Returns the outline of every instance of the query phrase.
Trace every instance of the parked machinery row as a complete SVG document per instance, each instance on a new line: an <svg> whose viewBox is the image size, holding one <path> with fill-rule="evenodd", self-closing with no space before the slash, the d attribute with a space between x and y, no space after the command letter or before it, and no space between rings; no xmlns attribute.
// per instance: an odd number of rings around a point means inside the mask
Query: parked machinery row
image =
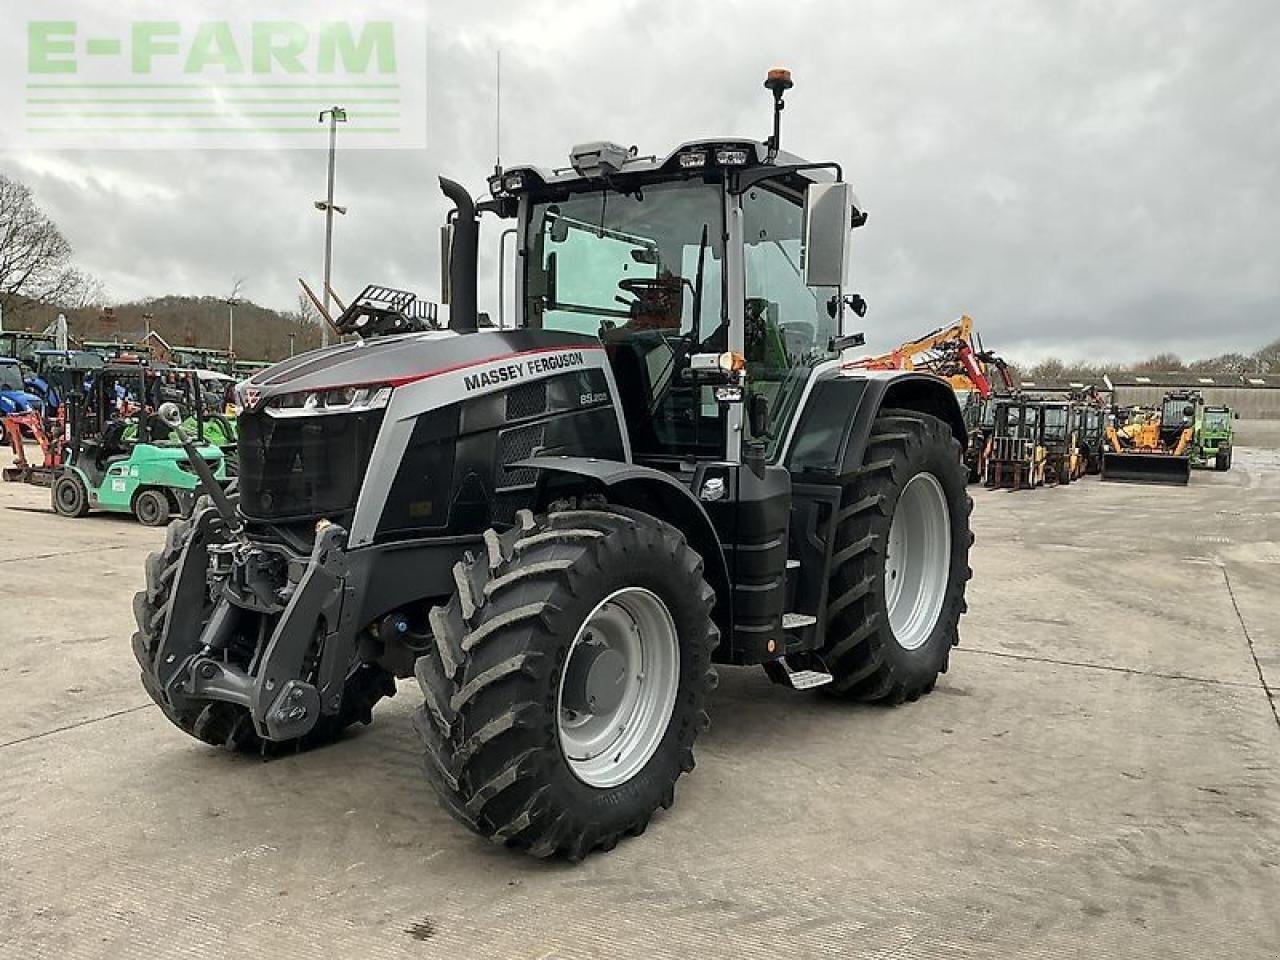
<svg viewBox="0 0 1280 960"><path fill-rule="evenodd" d="M1019 394L987 398L970 407L971 442L967 456L970 480L995 488L1028 489L1048 485L1067 485L1085 475L1101 475L1103 480L1186 485L1193 466L1229 470L1232 458L1232 412L1228 407L1207 407L1198 392L1168 393L1159 408L1114 409L1092 392L1052 399Z"/></svg>
<svg viewBox="0 0 1280 960"><path fill-rule="evenodd" d="M4 480L50 487L53 510L66 517L83 517L92 510L131 513L146 526L164 526L174 514L189 514L199 482L187 451L173 438L173 429L157 415L167 403L178 412L180 421L200 445L201 455L220 483L226 483L236 467L237 430L234 419L225 416L219 388L190 370L156 369L140 363L104 363L89 353L73 351L41 351L30 385L32 402L23 410L0 418L0 440L14 451L14 464L3 469ZM29 437L41 447L40 463L29 462L22 442Z"/></svg>

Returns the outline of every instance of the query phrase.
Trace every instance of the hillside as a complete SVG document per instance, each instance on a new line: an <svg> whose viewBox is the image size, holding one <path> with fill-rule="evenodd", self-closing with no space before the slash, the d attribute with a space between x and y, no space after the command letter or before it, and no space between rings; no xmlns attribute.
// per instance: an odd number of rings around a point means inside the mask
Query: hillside
<svg viewBox="0 0 1280 960"><path fill-rule="evenodd" d="M59 312L66 313L72 337L81 340L119 340L131 343L145 335L149 318L150 328L171 344L222 349L228 348L228 306L222 298L167 296L105 308L96 307L62 310L42 304L29 304L16 319L5 323L5 329L42 329L54 320ZM294 351L299 353L320 346L321 332L312 311L285 313L243 301L235 307L235 352L241 359L276 360L289 356L289 335L294 334Z"/></svg>

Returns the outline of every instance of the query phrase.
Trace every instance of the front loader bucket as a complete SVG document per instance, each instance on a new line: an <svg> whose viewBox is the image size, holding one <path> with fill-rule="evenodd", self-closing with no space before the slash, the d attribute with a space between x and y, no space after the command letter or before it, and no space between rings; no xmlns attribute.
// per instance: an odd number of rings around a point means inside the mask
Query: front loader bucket
<svg viewBox="0 0 1280 960"><path fill-rule="evenodd" d="M1191 473L1190 457L1155 453L1120 453L1108 452L1104 454L1101 475L1101 480L1169 485L1188 485Z"/></svg>

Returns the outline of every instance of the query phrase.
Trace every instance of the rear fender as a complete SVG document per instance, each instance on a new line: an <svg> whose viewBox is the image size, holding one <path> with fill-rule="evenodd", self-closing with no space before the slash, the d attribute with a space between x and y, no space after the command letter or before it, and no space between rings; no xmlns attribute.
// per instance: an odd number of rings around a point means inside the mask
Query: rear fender
<svg viewBox="0 0 1280 960"><path fill-rule="evenodd" d="M962 450L967 446L969 438L959 401L950 385L940 378L922 373L891 371L860 371L840 370L816 381L807 393L794 430L788 440L782 455L783 462L793 474L832 477L846 475L860 468L875 419L883 409L907 409L934 416L948 424Z"/></svg>
<svg viewBox="0 0 1280 960"><path fill-rule="evenodd" d="M667 474L651 468L618 461L573 457L534 457L509 466L539 469L538 505L544 508L557 498L575 490L601 494L610 502L648 513L671 524L683 533L690 546L703 558L705 578L718 595L713 616L724 636L731 635L729 617L730 580L720 538L701 504L687 487Z"/></svg>

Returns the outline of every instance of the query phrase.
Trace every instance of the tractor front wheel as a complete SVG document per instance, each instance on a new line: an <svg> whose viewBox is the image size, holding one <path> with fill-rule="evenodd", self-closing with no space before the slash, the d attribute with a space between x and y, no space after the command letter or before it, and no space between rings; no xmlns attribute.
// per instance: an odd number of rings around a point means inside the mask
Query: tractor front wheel
<svg viewBox="0 0 1280 960"><path fill-rule="evenodd" d="M837 522L829 595L827 642L821 654L835 680L823 689L835 695L866 702L897 704L932 691L939 673L947 671L950 648L958 642L958 620L965 609L964 588L969 577L968 554L973 539L968 521L973 503L967 492L959 445L947 424L932 416L909 410L885 410L875 419L861 469L846 480Z"/></svg>
<svg viewBox="0 0 1280 960"><path fill-rule="evenodd" d="M81 518L89 514L89 496L84 483L78 474L68 471L59 476L52 487L52 504L55 511L60 515L73 518Z"/></svg>
<svg viewBox="0 0 1280 960"><path fill-rule="evenodd" d="M647 514L600 503L585 509L556 509L541 518L522 510L513 529L503 534L487 531L483 556L469 556L454 567L455 593L446 605L430 611L435 650L417 661L416 673L425 701L414 717L424 743L426 776L448 810L470 829L497 842L543 857L562 853L575 861L596 848L611 849L622 836L642 833L656 809L672 805L676 780L694 767L692 743L707 723L703 702L715 679L710 657L719 635L710 616L715 594L703 577L703 563L677 529Z"/></svg>

